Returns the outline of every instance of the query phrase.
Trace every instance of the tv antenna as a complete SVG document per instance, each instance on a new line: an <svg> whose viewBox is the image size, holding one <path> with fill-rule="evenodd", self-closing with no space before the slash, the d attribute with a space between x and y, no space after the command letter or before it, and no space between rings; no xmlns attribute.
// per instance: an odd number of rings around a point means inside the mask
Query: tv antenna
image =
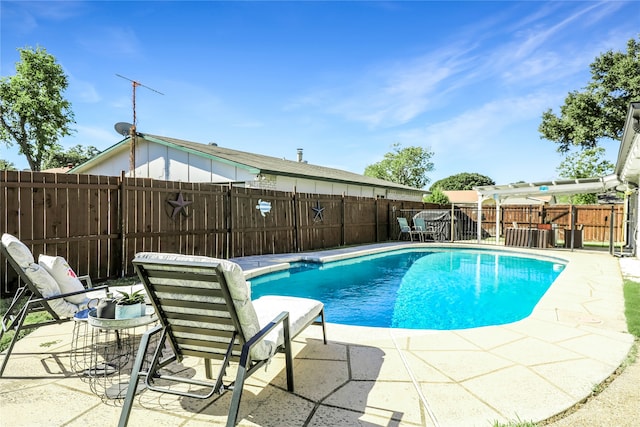
<svg viewBox="0 0 640 427"><path fill-rule="evenodd" d="M129 128L130 142L130 168L131 176L135 178L135 153L137 132L136 129L137 120L136 113L136 88L139 86L144 87L148 89L161 95L165 95L158 91L139 82L116 73L116 76L129 81L132 83L132 96L133 118L133 122ZM117 128L116 130L120 132Z"/></svg>

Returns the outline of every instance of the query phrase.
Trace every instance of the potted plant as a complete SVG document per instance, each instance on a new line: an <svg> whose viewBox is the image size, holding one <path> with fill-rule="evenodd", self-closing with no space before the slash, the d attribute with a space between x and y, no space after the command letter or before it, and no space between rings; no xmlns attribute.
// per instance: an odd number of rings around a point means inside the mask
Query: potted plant
<svg viewBox="0 0 640 427"><path fill-rule="evenodd" d="M118 291L121 295L117 300L116 304L115 315L115 319L127 319L139 317L143 314L145 301L144 295L142 289L134 292L128 293L124 291Z"/></svg>

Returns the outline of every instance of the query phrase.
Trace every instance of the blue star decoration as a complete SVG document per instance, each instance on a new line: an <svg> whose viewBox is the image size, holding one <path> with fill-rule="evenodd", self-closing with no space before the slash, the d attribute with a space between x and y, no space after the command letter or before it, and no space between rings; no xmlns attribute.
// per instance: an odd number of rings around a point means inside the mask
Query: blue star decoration
<svg viewBox="0 0 640 427"><path fill-rule="evenodd" d="M324 207L320 207L320 204L318 200L316 206L317 207L312 207L312 211L313 210L315 214L313 220L315 222L322 222L323 220L323 212L325 208Z"/></svg>
<svg viewBox="0 0 640 427"><path fill-rule="evenodd" d="M187 216L186 209L187 206L193 203L193 201L189 201L185 200L182 193L180 192L177 197L176 201L168 201L173 207L173 212L171 218L174 219L180 214Z"/></svg>

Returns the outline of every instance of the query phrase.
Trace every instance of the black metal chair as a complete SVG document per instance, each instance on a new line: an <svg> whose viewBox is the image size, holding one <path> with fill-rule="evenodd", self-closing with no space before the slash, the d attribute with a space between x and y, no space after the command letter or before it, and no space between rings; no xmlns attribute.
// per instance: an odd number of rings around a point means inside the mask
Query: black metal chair
<svg viewBox="0 0 640 427"><path fill-rule="evenodd" d="M37 283L30 278L27 270L35 268L31 252L24 246L25 255L31 256L29 264L23 261L18 262L10 253L5 243L8 236L14 239L13 236L5 234L0 245L0 251L7 259L9 264L16 272L20 280L20 284L7 310L4 314L1 321L0 339L9 331L14 331L14 335L3 355L3 359L0 365L0 378L2 376L15 344L20 337L20 332L53 324L58 324L73 320L73 311L78 311L85 308L66 301L65 298L109 289L107 285L92 287L91 279L87 276L77 277L85 283L85 289L80 291L43 296ZM47 312L49 318L25 325L25 320L30 313ZM71 311L56 310L56 305L62 305L70 307ZM52 280L56 281L45 272L40 272L46 279L47 275ZM98 296L95 293L92 297Z"/></svg>
<svg viewBox="0 0 640 427"><path fill-rule="evenodd" d="M205 257L155 253L139 253L132 262L156 311L160 324L143 335L132 370L131 378L118 425L122 427L127 426L139 380L143 380L148 390L202 399L234 389L226 426L235 426L245 379L266 363L276 351L285 353L287 385L289 391L294 391L293 361L290 341L310 324L322 325L323 340L326 345L326 336L323 304L319 301L303 298L266 296L251 302L249 287L239 266L229 261ZM159 370L174 362L180 362L186 356L205 358L206 379L212 379L211 359L221 360L217 377L212 381L169 375ZM231 361L239 362L235 381L227 385L222 381ZM177 384L197 385L199 393L176 389Z"/></svg>

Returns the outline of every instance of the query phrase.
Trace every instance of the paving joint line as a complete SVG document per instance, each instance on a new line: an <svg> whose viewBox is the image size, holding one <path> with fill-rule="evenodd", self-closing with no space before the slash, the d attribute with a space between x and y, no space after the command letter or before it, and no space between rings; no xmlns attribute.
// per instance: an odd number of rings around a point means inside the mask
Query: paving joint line
<svg viewBox="0 0 640 427"><path fill-rule="evenodd" d="M414 386L423 405L435 427L440 427L439 423L419 385L402 351L397 343L395 337L390 329L389 333L392 340L396 349L405 368Z"/></svg>

